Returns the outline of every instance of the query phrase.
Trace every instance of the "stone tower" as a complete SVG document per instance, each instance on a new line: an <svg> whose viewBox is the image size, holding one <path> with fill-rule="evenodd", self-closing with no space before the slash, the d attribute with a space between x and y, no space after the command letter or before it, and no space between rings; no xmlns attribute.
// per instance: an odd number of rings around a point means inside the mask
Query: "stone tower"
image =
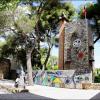
<svg viewBox="0 0 100 100"><path fill-rule="evenodd" d="M87 20L80 20L82 19L75 21L71 22L67 22L63 17L62 20L60 22L59 40L59 69L62 70L75 70L77 74L78 73L85 73L92 72L93 68L93 60L94 62L93 57L94 59L93 51L94 53L93 47L94 49L93 42L93 38L91 28L88 21ZM87 23L85 22L87 21Z"/></svg>

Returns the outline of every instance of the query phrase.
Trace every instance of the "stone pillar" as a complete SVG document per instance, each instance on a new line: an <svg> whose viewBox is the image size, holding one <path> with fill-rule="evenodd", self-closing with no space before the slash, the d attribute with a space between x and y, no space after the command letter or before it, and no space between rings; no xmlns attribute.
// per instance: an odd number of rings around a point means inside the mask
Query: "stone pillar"
<svg viewBox="0 0 100 100"><path fill-rule="evenodd" d="M64 68L64 32L65 34L64 29L66 22L66 20L63 16L60 20L60 24L59 35L59 62L58 60L59 65L58 65L60 70L63 70Z"/></svg>

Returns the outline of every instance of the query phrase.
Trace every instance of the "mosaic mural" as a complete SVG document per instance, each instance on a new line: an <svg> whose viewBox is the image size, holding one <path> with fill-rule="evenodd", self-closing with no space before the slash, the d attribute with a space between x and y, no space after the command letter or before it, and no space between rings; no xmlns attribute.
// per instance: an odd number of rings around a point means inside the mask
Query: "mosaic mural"
<svg viewBox="0 0 100 100"><path fill-rule="evenodd" d="M92 74L91 73L87 73L82 75L76 75L74 70L64 70L50 71L44 71L38 70L40 71L33 71L33 78L34 84L42 85L47 86L55 87L68 88L81 88L81 84L79 83L86 82L92 82L91 76Z"/></svg>

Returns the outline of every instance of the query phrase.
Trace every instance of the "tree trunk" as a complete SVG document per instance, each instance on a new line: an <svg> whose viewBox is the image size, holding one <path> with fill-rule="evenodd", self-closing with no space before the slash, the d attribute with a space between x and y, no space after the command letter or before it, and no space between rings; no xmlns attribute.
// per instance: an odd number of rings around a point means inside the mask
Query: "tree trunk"
<svg viewBox="0 0 100 100"><path fill-rule="evenodd" d="M28 78L28 81L29 85L33 85L33 81L32 70L31 57L32 50L28 50L27 54L26 52L27 65Z"/></svg>
<svg viewBox="0 0 100 100"><path fill-rule="evenodd" d="M46 69L46 66L50 56L51 48L53 47L49 47L49 48L46 59L45 60L44 64L43 69Z"/></svg>

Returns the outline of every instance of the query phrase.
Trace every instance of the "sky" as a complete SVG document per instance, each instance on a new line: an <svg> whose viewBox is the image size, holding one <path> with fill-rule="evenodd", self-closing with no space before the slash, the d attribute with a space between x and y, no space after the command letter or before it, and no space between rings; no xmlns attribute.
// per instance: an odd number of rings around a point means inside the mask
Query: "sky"
<svg viewBox="0 0 100 100"><path fill-rule="evenodd" d="M95 69L96 68L100 68L100 41L98 41L94 46L94 61L95 59L94 64Z"/></svg>
<svg viewBox="0 0 100 100"><path fill-rule="evenodd" d="M68 0L73 2L71 3L73 3L75 7L79 7L81 5L85 4L89 2L89 3L93 3L97 1L95 0L70 0Z"/></svg>
<svg viewBox="0 0 100 100"><path fill-rule="evenodd" d="M95 68L100 68L100 41L99 41L94 45L94 60L96 60L94 61L94 66ZM72 1L72 2L76 8L79 8L82 4L85 4L89 2L89 3L95 3L96 2L96 0L69 0L69 1ZM54 47L54 46L51 52L51 55L58 56L59 49ZM68 0L67 0L68 1Z"/></svg>

